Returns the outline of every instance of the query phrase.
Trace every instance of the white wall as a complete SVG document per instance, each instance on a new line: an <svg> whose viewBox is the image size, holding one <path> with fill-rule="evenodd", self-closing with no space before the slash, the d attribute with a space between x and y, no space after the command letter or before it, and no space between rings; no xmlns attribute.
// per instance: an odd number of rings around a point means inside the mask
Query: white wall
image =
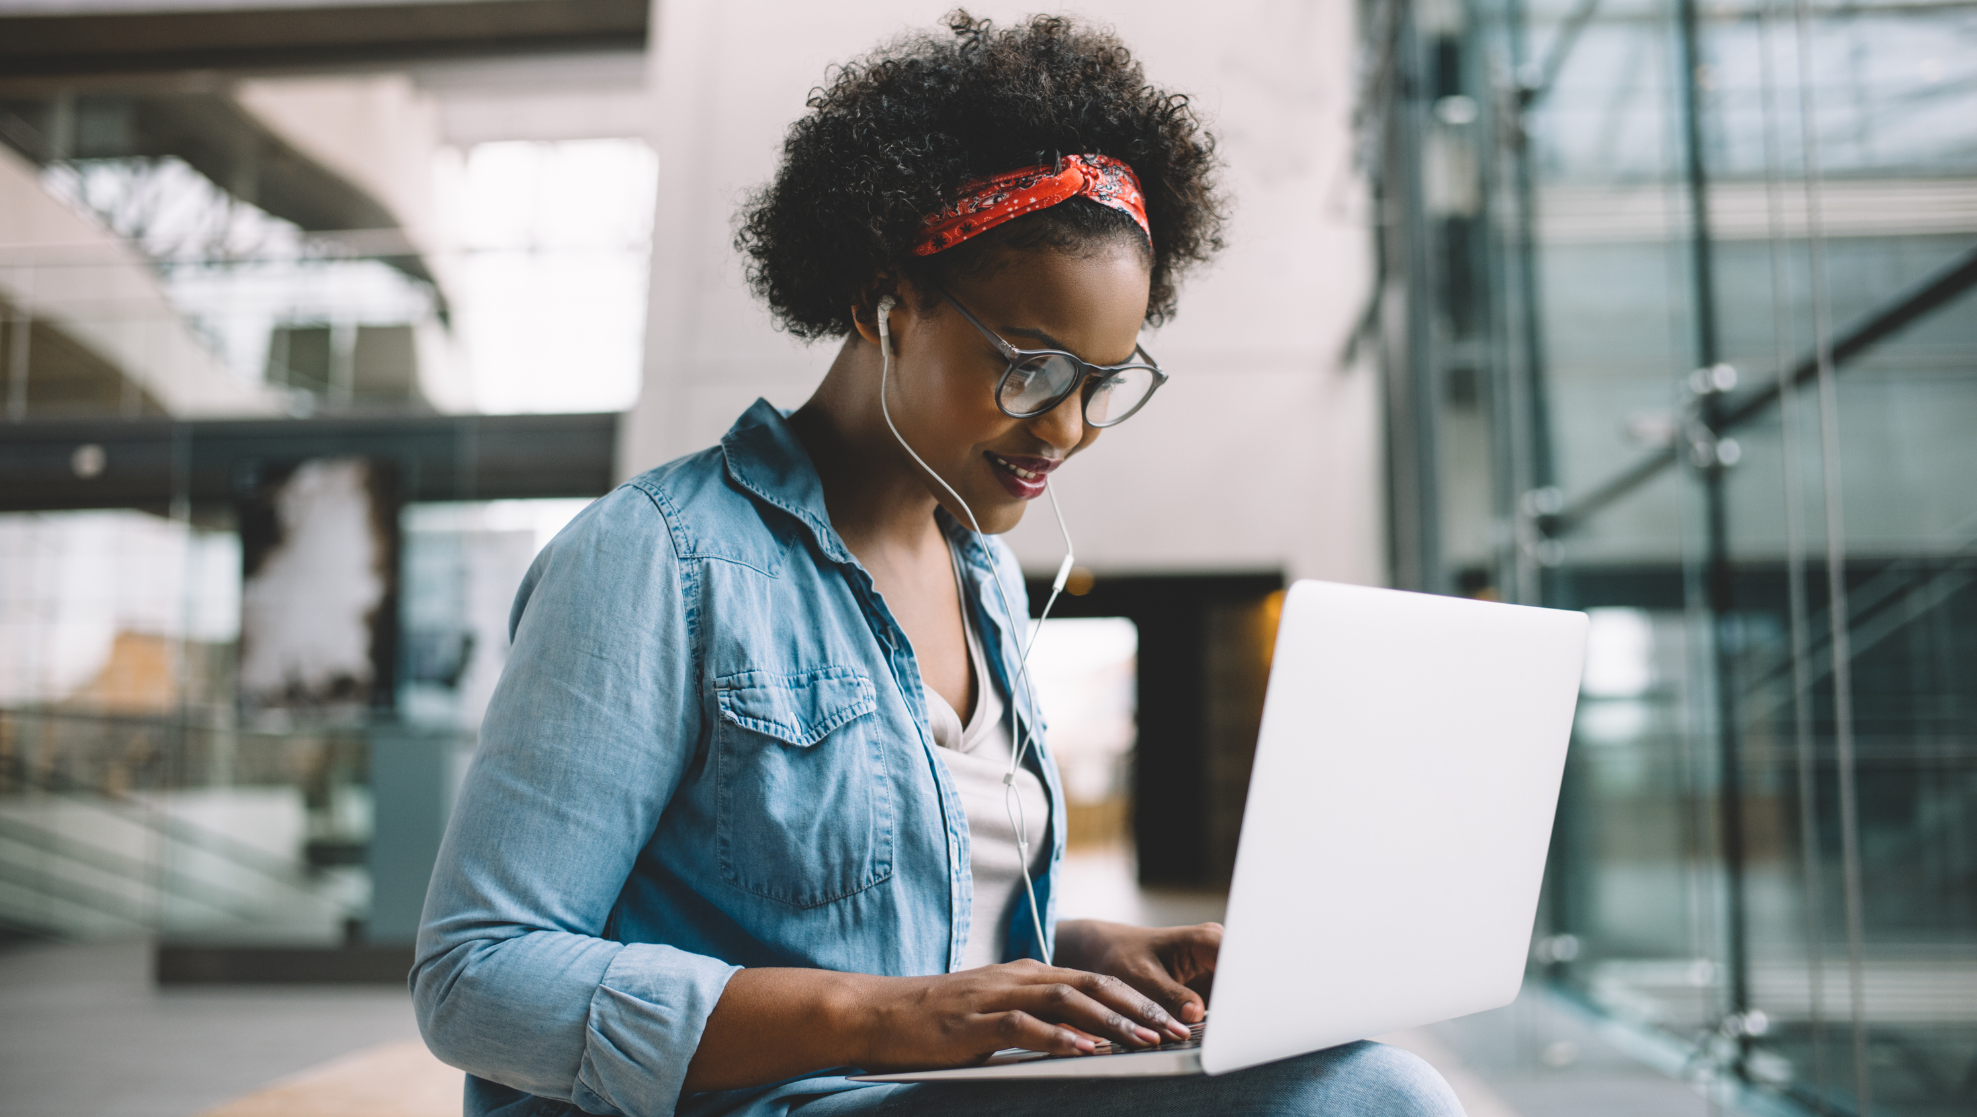
<svg viewBox="0 0 1977 1117"><path fill-rule="evenodd" d="M422 63L410 69L420 89L436 98L442 141L462 149L484 142L642 138L650 129L651 96L647 86L649 66L644 50L616 52L463 59Z"/></svg>
<svg viewBox="0 0 1977 1117"><path fill-rule="evenodd" d="M1145 340L1174 377L1156 402L1055 477L1083 562L1101 572L1284 569L1288 574L1364 582L1383 580L1377 387L1369 370L1340 367L1344 339L1364 303L1370 269L1363 203L1349 152L1354 33L1348 0L1233 0L1210 9L1173 0L1128 4L1114 0L1071 9L1116 27L1157 84L1188 92L1218 135L1236 208L1224 257L1185 288L1179 319ZM835 342L806 347L772 330L768 312L747 293L731 243L733 214L744 193L773 174L781 136L827 68L911 27L930 27L945 7L878 0L853 7L768 0L746 4L669 0L654 7L654 142L661 159L643 395L626 423L619 467L626 475L711 443L757 395L789 408L805 400L835 352ZM1062 550L1044 508L1010 537L1028 567L1053 569ZM1026 10L998 3L970 7L1007 24Z"/></svg>

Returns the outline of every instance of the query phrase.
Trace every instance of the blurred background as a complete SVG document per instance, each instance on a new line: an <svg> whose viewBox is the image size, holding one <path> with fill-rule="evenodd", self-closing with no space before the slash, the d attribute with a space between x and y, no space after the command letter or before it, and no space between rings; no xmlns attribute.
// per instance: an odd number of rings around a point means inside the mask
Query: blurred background
<svg viewBox="0 0 1977 1117"><path fill-rule="evenodd" d="M1746 1113L1936 1117L1977 1111L1977 299L1977 2L1955 0L1232 0L1210 8L1142 0L1070 6L1119 30L1158 83L1186 90L1218 133L1236 206L1227 254L1189 286L1180 318L1147 339L1175 375L1159 402L1060 479L1081 563L1037 656L1072 810L1065 913L1166 922L1216 917L1233 860L1281 589L1305 576L1589 610L1593 640L1524 996L1513 1007L1393 1038L1437 1062L1476 1115ZM799 405L832 357L777 333L742 284L729 221L828 65L942 15L940 5L613 0L0 0L0 1114L457 1113L459 1078L422 1055L402 985L432 856L505 650L508 603L536 550L617 480L712 442L754 397ZM1010 537L1029 571L1047 579L1062 553L1054 525L1036 521Z"/></svg>

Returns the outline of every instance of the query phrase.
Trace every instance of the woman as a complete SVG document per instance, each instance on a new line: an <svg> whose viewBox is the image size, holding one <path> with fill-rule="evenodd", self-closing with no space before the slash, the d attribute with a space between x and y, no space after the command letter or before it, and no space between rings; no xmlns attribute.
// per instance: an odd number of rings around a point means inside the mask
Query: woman
<svg viewBox="0 0 1977 1117"><path fill-rule="evenodd" d="M1424 1064L1389 1048L1360 1044L1216 1078L1054 1085L855 1085L847 1070L964 1065L1010 1045L1075 1055L1105 1040L1136 1047L1184 1036L1202 1017L1220 926L1154 930L1051 919L1064 801L1019 662L1027 604L1016 564L1000 541L1059 468L1147 401L1164 377L1136 337L1174 312L1176 275L1220 246L1210 143L1181 99L1157 91L1111 36L1050 18L1002 32L958 14L948 36L904 40L837 74L790 132L778 178L749 205L739 238L756 288L788 330L845 340L811 401L788 417L758 401L716 447L654 469L592 505L537 558L514 604L512 650L434 875L412 980L421 1027L436 1054L468 1071L469 1114L1057 1113L1061 1111L1458 1114L1448 1088Z"/></svg>

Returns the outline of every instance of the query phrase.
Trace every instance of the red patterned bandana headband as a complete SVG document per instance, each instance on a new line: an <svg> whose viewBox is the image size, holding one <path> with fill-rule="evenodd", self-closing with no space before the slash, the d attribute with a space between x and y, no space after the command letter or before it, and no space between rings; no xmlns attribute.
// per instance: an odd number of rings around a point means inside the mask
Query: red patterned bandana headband
<svg viewBox="0 0 1977 1117"><path fill-rule="evenodd" d="M914 255L935 254L1013 219L1082 196L1130 215L1151 240L1144 199L1137 177L1128 165L1107 155L1065 155L1057 165L1046 164L1016 170L966 184L952 206L928 217L922 237L912 246Z"/></svg>

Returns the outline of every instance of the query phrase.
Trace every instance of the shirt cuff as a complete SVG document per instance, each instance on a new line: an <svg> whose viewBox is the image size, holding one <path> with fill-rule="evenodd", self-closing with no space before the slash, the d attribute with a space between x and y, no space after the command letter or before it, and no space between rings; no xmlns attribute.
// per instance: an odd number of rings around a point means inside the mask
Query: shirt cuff
<svg viewBox="0 0 1977 1117"><path fill-rule="evenodd" d="M606 970L589 1004L584 1049L571 1100L587 1112L635 1117L670 1117L678 1105L689 1062L697 1049L704 1028L730 977L741 968L665 945L630 944L623 947Z"/></svg>

